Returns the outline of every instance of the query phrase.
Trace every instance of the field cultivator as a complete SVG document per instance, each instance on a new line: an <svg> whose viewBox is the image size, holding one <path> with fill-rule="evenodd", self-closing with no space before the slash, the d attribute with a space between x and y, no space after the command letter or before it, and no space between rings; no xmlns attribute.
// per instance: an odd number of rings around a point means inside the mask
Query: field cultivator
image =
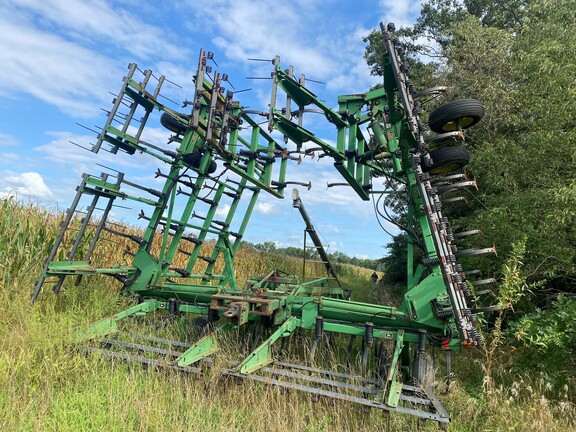
<svg viewBox="0 0 576 432"><path fill-rule="evenodd" d="M219 373L355 403L389 412L407 413L445 425L451 420L433 392L433 366L428 346L444 350L449 361L451 351L483 343L476 326L476 310L471 307L475 285L485 285L493 280L468 280L474 272L465 272L458 262L459 257L494 252L494 248L458 250L456 243L479 230L452 232L441 206L465 200L458 192L475 185L461 170L468 162L468 152L463 145L464 129L478 123L484 114L481 103L471 99L454 100L432 111L427 126L421 121L422 99L444 93L442 86L417 93L409 77L409 68L393 38L393 25L381 26L386 49L383 61L384 86L366 93L338 97L338 109L332 109L306 87L305 77L295 78L292 66L283 70L279 57L274 58L269 109L265 111L246 110L225 87L229 76L212 71L213 53L200 51L193 101L184 101L190 112L176 112L158 101L165 79L131 64L91 152L108 151L121 157L137 157L138 152L156 159L164 167L151 174L161 186L157 188L127 180L123 173L108 168L99 175L85 174L32 295L35 301L48 280L53 280L56 294L70 275L79 283L87 276L104 275L120 281L122 294L131 298L135 305L76 334L80 348L117 358L199 374L216 364L226 335L242 335L248 347L238 359L222 366ZM307 182L287 181L288 166L314 151L333 160L335 169L362 200L378 199L393 190L392 182L405 190L407 196L408 286L400 307L355 302L347 289L341 287L296 191L292 200L306 221L306 231L326 268L326 276L308 280L273 269L268 275L250 278L244 286L237 285L233 262L260 193L282 198L288 184L310 186ZM198 331L191 342L180 342L160 337L125 334L123 326L131 318L154 315L183 318ZM130 263L104 267L95 265L92 259L104 232L135 244ZM135 203L145 208L137 216L149 224L141 234L129 233L108 220L112 209L119 201ZM161 124L173 133L169 141L179 146L173 150L144 141L142 135L148 119L159 112ZM322 140L302 125L306 112L321 113L336 129L336 146ZM293 363L286 348L289 344L306 359L302 364ZM318 352L331 345L331 362L321 361ZM79 228L70 234L72 220L84 208ZM374 187L374 180L381 178L387 183L383 190ZM66 235L74 239L71 248L63 252Z"/></svg>

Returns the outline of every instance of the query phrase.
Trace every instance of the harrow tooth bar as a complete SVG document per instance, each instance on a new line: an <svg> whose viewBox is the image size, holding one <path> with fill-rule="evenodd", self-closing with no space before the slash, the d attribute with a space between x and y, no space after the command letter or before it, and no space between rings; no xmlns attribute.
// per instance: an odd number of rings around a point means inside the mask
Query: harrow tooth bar
<svg viewBox="0 0 576 432"><path fill-rule="evenodd" d="M124 361L140 363L147 366L152 366L162 368L167 368L179 371L200 375L201 369L196 367L184 366L180 366L166 362L150 358L128 354L120 352L112 351L100 348L96 348L88 346L78 346L77 349L90 353L97 354Z"/></svg>
<svg viewBox="0 0 576 432"><path fill-rule="evenodd" d="M175 357L180 355L183 353L176 351L172 351L154 347L152 346L141 344L121 341L113 339L103 339L100 343L105 346L115 346L123 348L130 349L138 351L149 352L160 354L170 357Z"/></svg>
<svg viewBox="0 0 576 432"><path fill-rule="evenodd" d="M172 346L181 348L186 349L190 348L190 344L179 341L171 340L150 336L132 333L122 333L129 337L133 339L138 339L161 344L166 344Z"/></svg>
<svg viewBox="0 0 576 432"><path fill-rule="evenodd" d="M436 421L442 423L448 423L451 418L436 413L428 412L412 408L400 407L402 406L393 407L383 403L374 400L309 386L280 380L268 377L252 374L241 374L233 370L225 370L222 374L239 378L247 379L277 386L288 389L291 389L339 400L356 403L361 405L386 411L392 411L411 415L422 418ZM435 406L433 401L430 401L431 406ZM408 400L408 402L414 403L414 400ZM425 406L430 406L427 402Z"/></svg>
<svg viewBox="0 0 576 432"><path fill-rule="evenodd" d="M374 395L378 394L378 389L370 388L363 386L324 378L316 377L312 375L304 374L288 371L284 369L265 367L259 370L265 373L269 373L273 376L277 377L279 376L301 380L310 382L321 385L327 385L333 388L340 388L360 392L364 394L370 394Z"/></svg>
<svg viewBox="0 0 576 432"><path fill-rule="evenodd" d="M257 373L247 374L240 373L233 369L223 369L219 372L224 376L228 376L275 385L280 387L354 403L378 409L409 414L443 423L449 422L450 418L431 390L426 390L418 386L403 384L399 400L411 407L388 405L378 401L381 390L382 380L311 367L276 361L272 367L263 367ZM150 367L165 368L200 376L203 370L199 367L187 366L178 366L172 359L183 353L141 344L106 338L98 343L108 348L103 348L86 345L76 346L78 350L127 362L138 363ZM175 341L140 335L126 334L133 338L185 348L190 345ZM159 358L146 357L127 352L109 350L110 346L136 352L157 354L163 356ZM204 358L203 362L212 363L211 358ZM234 362L230 365L234 367L240 363ZM331 378L321 378L326 375ZM376 397L371 400L368 396ZM424 409L417 409L418 405Z"/></svg>
<svg viewBox="0 0 576 432"><path fill-rule="evenodd" d="M379 383L379 381L370 377L363 377L359 375L353 375L346 373L323 369L302 365L295 364L291 363L281 362L275 362L274 366L278 367L294 369L304 371L311 373L315 373L338 378L349 379L366 384L371 384L375 385Z"/></svg>

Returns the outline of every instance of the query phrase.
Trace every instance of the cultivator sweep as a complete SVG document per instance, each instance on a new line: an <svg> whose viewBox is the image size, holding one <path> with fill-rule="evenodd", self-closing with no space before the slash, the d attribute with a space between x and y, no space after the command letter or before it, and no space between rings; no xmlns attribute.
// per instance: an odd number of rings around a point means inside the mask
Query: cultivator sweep
<svg viewBox="0 0 576 432"><path fill-rule="evenodd" d="M48 280L55 280L54 292L59 292L66 277L73 276L78 284L84 276L105 275L120 281L122 294L133 298L135 305L76 334L80 348L117 358L199 374L214 366L226 335L239 335L248 342L241 359L221 366L220 374L249 379L383 410L401 412L447 424L450 418L434 395L431 356L426 352L429 345L446 351L483 343L476 326L476 311L466 303L473 297L474 286L494 282L489 280L470 281L458 261L458 257L494 252L494 248L457 250L456 242L479 231L452 232L441 206L466 200L453 194L476 183L457 171L468 163L468 154L463 145L464 129L477 123L484 115L480 102L470 99L455 100L431 113L427 126L419 119L423 98L445 92L441 86L418 93L409 78L409 69L392 37L393 25L381 26L387 52L383 58L384 86L366 93L338 97L338 110L332 109L306 88L304 76L295 79L292 66L284 71L277 56L273 61L272 88L268 111L247 111L224 86L229 76L211 70L212 53L200 51L193 101L184 101L191 111L183 115L159 102L161 88L166 80L131 64L105 124L91 150L131 157L143 152L164 165L153 174L159 189L127 180L123 173L106 168L100 175L85 174L32 295L35 301ZM243 287L236 285L234 259L260 192L281 198L288 184L310 184L286 180L287 165L314 151L332 159L343 180L363 201L391 192L374 188L373 180L380 177L404 186L408 199L408 287L400 307L355 302L339 283L296 192L292 198L305 219L307 231L326 266L327 276L308 280L275 269L265 276L251 277ZM190 343L124 333L123 324L131 317L155 315L174 317L190 316L198 337ZM144 207L137 216L148 223L144 232L131 232L108 221L112 209L120 200ZM134 244L126 250L127 262L107 267L98 265L94 258L99 246L113 236ZM323 141L302 125L305 112L320 112L336 129L336 146ZM178 145L174 151L143 140L147 120L159 111L161 124L173 133L169 141ZM306 360L302 365L290 362L287 345ZM74 239L68 252L63 250L67 235ZM317 355L328 344L331 355ZM426 140L428 126L436 135ZM415 248L424 257L416 263ZM320 357L333 359L329 367ZM80 221L74 216L85 207ZM274 131L281 133L278 141L272 136ZM368 127L373 138L364 137ZM280 97L286 102L278 108Z"/></svg>

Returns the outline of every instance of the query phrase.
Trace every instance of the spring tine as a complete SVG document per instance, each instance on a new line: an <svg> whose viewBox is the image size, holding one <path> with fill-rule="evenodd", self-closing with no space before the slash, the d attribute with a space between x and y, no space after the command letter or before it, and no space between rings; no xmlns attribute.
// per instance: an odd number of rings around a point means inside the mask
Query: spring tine
<svg viewBox="0 0 576 432"><path fill-rule="evenodd" d="M211 223L212 224L218 225L225 229L229 227L229 224L228 224L223 221L216 220L212 220Z"/></svg>
<svg viewBox="0 0 576 432"><path fill-rule="evenodd" d="M462 180L467 181L468 177L466 173L457 173L459 174L454 174L445 176L438 178L433 178L429 181L433 184L438 184L442 185L455 180Z"/></svg>
<svg viewBox="0 0 576 432"><path fill-rule="evenodd" d="M145 245L146 241L142 238L137 236L119 232L111 229L105 226L103 226L103 230L122 237L127 238L137 243L141 246Z"/></svg>
<svg viewBox="0 0 576 432"><path fill-rule="evenodd" d="M315 152L317 151L321 151L325 150L321 147L311 147L313 148L304 149L304 154L310 156L312 157L310 158L314 158Z"/></svg>
<svg viewBox="0 0 576 432"><path fill-rule="evenodd" d="M440 201L444 204L467 203L468 201L466 197L462 196L457 196L459 197L445 198Z"/></svg>
<svg viewBox="0 0 576 432"><path fill-rule="evenodd" d="M164 149L160 147L140 139L138 139L138 143L142 144L160 152L170 157L175 158L175 159L179 157L178 153L174 152L170 150Z"/></svg>
<svg viewBox="0 0 576 432"><path fill-rule="evenodd" d="M180 275L181 276L186 278L190 276L190 272L185 269L177 268L175 267L171 267L170 270L174 271Z"/></svg>
<svg viewBox="0 0 576 432"><path fill-rule="evenodd" d="M214 263L216 261L212 258L207 256L198 255L198 259L199 258L206 262L210 264Z"/></svg>
<svg viewBox="0 0 576 432"><path fill-rule="evenodd" d="M101 134L100 133L100 131L95 130L88 127L79 123L77 123L75 124L94 133L97 135Z"/></svg>
<svg viewBox="0 0 576 432"><path fill-rule="evenodd" d="M477 313L482 313L500 311L504 309L505 308L501 305L494 305L492 306L481 307L475 308L472 311L472 312Z"/></svg>
<svg viewBox="0 0 576 432"><path fill-rule="evenodd" d="M188 193L184 191L179 187L178 187L177 191L177 195L184 194L182 195L190 196L193 194L189 193Z"/></svg>
<svg viewBox="0 0 576 432"><path fill-rule="evenodd" d="M83 147L83 146L72 141L67 141L71 144L80 148L88 151L93 151L89 148Z"/></svg>
<svg viewBox="0 0 576 432"><path fill-rule="evenodd" d="M300 156L294 157L296 156L287 156L287 159L293 160L297 162L298 165L300 165L302 161L302 157Z"/></svg>
<svg viewBox="0 0 576 432"><path fill-rule="evenodd" d="M461 238L472 235L481 234L482 234L482 231L479 229L473 229L475 230L464 231L466 232L455 233L453 234L454 238Z"/></svg>
<svg viewBox="0 0 576 432"><path fill-rule="evenodd" d="M233 193L225 191L224 190L223 194L234 199L238 199L240 198L240 194L238 193Z"/></svg>
<svg viewBox="0 0 576 432"><path fill-rule="evenodd" d="M461 257L478 255L491 253L497 256L497 252L495 246L487 248L472 248L459 251L458 251L454 254L458 257Z"/></svg>
<svg viewBox="0 0 576 432"><path fill-rule="evenodd" d="M464 188L473 187L477 190L478 188L477 183L475 178L474 180L468 181L464 181L456 183L451 183L444 186L440 185L436 186L438 192L441 193L445 193Z"/></svg>
<svg viewBox="0 0 576 432"><path fill-rule="evenodd" d="M479 286L483 285L496 284L497 282L498 281L494 278L486 278L488 279L483 279L471 281L469 282L474 286Z"/></svg>
<svg viewBox="0 0 576 432"><path fill-rule="evenodd" d="M196 237L186 236L183 235L180 237L182 241L183 240L187 241L196 245L201 245L203 242L197 238ZM180 251L184 253L186 253L182 251L182 250Z"/></svg>
<svg viewBox="0 0 576 432"><path fill-rule="evenodd" d="M151 219L151 218L145 215L144 210L141 209L140 213L138 215L138 219L142 219L150 221Z"/></svg>
<svg viewBox="0 0 576 432"><path fill-rule="evenodd" d="M271 182L272 186L276 186L280 188L284 188L288 185L292 184L293 185L298 185L303 186L310 190L312 186L310 181L307 183L303 182L289 181L281 182L277 181L273 181Z"/></svg>
<svg viewBox="0 0 576 432"><path fill-rule="evenodd" d="M190 181L184 180L181 177L180 179L179 177L178 182L186 186L191 188L193 190L197 190L198 188L198 186Z"/></svg>
<svg viewBox="0 0 576 432"><path fill-rule="evenodd" d="M197 218L202 220L206 220L207 218L203 216L199 215L195 212L193 210L191 217L192 218Z"/></svg>
<svg viewBox="0 0 576 432"><path fill-rule="evenodd" d="M138 189L141 190L145 191L159 198L163 198L164 194L160 191L137 184L124 179L122 179L121 182Z"/></svg>
<svg viewBox="0 0 576 432"><path fill-rule="evenodd" d="M488 294L492 294L494 292L490 289L486 289L484 290L476 291L473 293L476 297Z"/></svg>
<svg viewBox="0 0 576 432"><path fill-rule="evenodd" d="M192 254L193 253L184 250L180 248L178 248L178 251L184 254L184 255L191 256Z"/></svg>
<svg viewBox="0 0 576 432"><path fill-rule="evenodd" d="M197 199L203 202L212 206L214 206L218 205L218 202L204 197L199 197L198 195Z"/></svg>
<svg viewBox="0 0 576 432"><path fill-rule="evenodd" d="M168 229L177 232L175 233L180 232L183 230L183 227L180 225L176 223L170 223ZM158 225L164 226L165 227L167 226L167 222L165 221L158 221Z"/></svg>

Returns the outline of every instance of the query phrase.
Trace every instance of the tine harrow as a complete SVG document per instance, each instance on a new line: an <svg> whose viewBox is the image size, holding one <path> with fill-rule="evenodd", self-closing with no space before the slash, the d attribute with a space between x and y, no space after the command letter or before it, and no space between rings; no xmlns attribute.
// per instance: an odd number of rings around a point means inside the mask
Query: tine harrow
<svg viewBox="0 0 576 432"><path fill-rule="evenodd" d="M31 296L36 302L47 279L56 278L55 293L62 290L66 276L74 276L78 284L85 275L108 275L121 282L121 292L135 301L132 307L76 333L75 342L79 350L154 367L164 367L199 375L225 347L221 336L235 332L244 336L250 348L240 361L227 364L218 372L225 376L246 379L381 410L405 413L446 425L451 419L434 394L433 363L427 349L436 347L446 353L449 376L452 350L483 343L476 325L476 313L492 313L496 307L477 306L475 287L496 283L491 278L466 281L475 271L463 271L459 258L496 252L495 247L459 249L455 243L481 231L476 229L453 233L442 204L466 203L466 195L452 196L478 184L462 171L470 156L464 145L465 129L480 121L484 113L481 102L471 99L453 100L431 112L427 127L419 118L426 97L435 98L445 93L445 86L417 92L410 78L410 68L393 36L394 25L380 26L386 50L383 62L384 86L366 93L340 96L335 110L307 88L304 74L296 78L293 67L283 68L278 55L272 61L270 104L267 110L245 110L236 96L227 74L213 72L214 54L200 49L193 99L184 101L182 114L158 101L165 78L131 64L91 151L105 150L123 158L152 157L166 165L148 176L164 183L161 189L128 180L123 173L108 167L114 174L84 175ZM304 239L310 237L328 275L309 280L274 269L264 276L252 276L243 287L236 283L234 260L261 192L281 199L288 184L311 188L311 181L285 179L288 167L304 163L300 154L331 159L342 180L326 187L347 186L362 200L374 199L378 207L385 193L403 189L409 197L406 216L408 284L400 307L354 302L348 289L342 287L297 192L293 193L293 205L299 209L306 225ZM189 344L153 336L122 335L118 328L128 318L145 315L194 316L202 328L201 336ZM148 207L136 215L147 227L136 233L107 220L117 199L133 201ZM148 120L160 112L160 123L173 134L167 141L178 145L173 152L141 139ZM304 126L304 115L321 113L336 130L336 143L324 141ZM311 342L306 365L284 361L295 336L309 335ZM107 255L98 248L112 234L128 263L102 263L92 258ZM341 350L342 368L324 361L324 350ZM378 190L374 183L382 177L387 181L385 190ZM126 192L125 188L149 194L145 198ZM424 139L428 128L437 135ZM418 263L415 246L424 256ZM364 136L368 128L372 138Z"/></svg>

